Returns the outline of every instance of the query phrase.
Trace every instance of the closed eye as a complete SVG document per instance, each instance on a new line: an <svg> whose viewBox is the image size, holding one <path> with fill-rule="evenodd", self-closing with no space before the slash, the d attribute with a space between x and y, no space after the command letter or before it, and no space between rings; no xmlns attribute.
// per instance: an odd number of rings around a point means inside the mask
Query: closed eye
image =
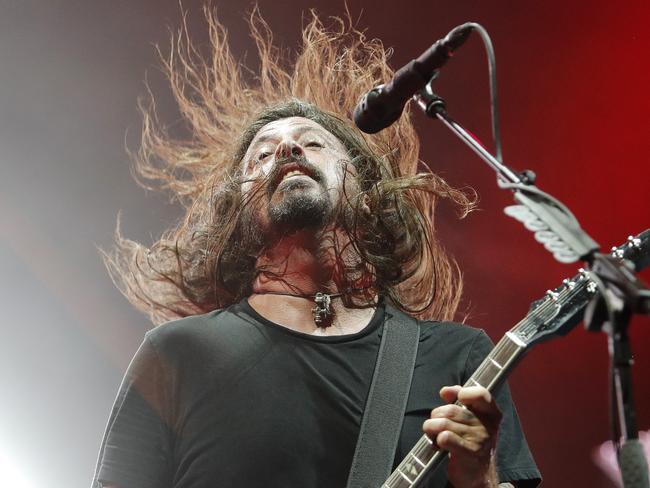
<svg viewBox="0 0 650 488"><path fill-rule="evenodd" d="M322 148L325 146L319 142L315 141L311 141L306 143L305 147L311 147Z"/></svg>
<svg viewBox="0 0 650 488"><path fill-rule="evenodd" d="M269 152L263 152L259 154L256 159L257 162L261 162L263 161L271 155L271 153Z"/></svg>

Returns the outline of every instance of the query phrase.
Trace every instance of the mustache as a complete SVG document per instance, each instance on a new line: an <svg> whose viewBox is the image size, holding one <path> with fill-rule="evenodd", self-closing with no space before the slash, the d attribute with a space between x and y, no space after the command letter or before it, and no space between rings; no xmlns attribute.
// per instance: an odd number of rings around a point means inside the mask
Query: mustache
<svg viewBox="0 0 650 488"><path fill-rule="evenodd" d="M291 164L304 173L313 179L318 183L322 183L325 179L324 174L314 165L308 160L304 154L287 157L277 159L271 171L267 176L267 193L270 195L276 190L281 180L281 176L284 170L286 165Z"/></svg>

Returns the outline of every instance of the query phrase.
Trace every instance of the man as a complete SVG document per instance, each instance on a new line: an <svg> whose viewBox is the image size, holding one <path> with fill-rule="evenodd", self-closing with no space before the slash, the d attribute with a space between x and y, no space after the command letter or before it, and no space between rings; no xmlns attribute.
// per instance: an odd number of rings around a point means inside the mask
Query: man
<svg viewBox="0 0 650 488"><path fill-rule="evenodd" d="M280 68L260 20L254 17L253 30L263 62L258 92L242 90L235 63L228 54L219 25L210 17L214 54L211 71L195 69L188 50L179 49L181 73L168 64L173 89L196 135L191 143L171 143L146 126L141 175L158 179L186 200L188 209L184 222L150 249L120 238L118 252L106 259L126 295L156 320L183 317L150 330L127 372L108 423L94 482L95 486L130 488L191 488L220 486L345 487L385 320L406 311L445 319L452 315L458 300L452 266L433 238L430 209L433 195L449 196L466 207L469 201L432 174L410 175L401 168L413 164L417 143L408 119L392 128L384 140L365 140L346 120L305 100L327 105L327 90L334 88L340 102L361 88L362 68L387 71L384 50L376 43L365 43L357 31L330 33L315 18L306 29L304 45L292 78ZM484 387L460 388L492 347L483 332L464 326L441 322L422 322L414 375L395 461L399 463L423 432L451 454L448 466L438 471L428 486L480 487L533 486L540 480L505 388L496 401ZM187 86L200 92L204 107L187 94ZM171 171L181 166L192 175L184 180ZM153 152L163 159L162 167L147 159ZM238 110L248 114L248 122L231 114ZM232 135L237 130L242 134L232 150ZM402 152L390 142L401 141ZM274 99L264 98L273 87ZM337 43L351 41L344 50ZM453 404L458 399L467 409Z"/></svg>

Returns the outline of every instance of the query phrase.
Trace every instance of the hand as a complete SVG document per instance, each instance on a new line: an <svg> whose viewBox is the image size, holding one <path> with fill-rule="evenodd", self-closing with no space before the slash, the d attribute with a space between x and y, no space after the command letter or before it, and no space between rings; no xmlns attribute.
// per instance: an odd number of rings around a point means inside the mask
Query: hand
<svg viewBox="0 0 650 488"><path fill-rule="evenodd" d="M433 409L430 418L423 423L423 431L441 448L449 452L448 480L456 488L496 487L497 483L493 460L501 414L490 392L486 388L476 386L463 388L457 385L441 388L440 397L450 404ZM463 406L454 404L457 400Z"/></svg>

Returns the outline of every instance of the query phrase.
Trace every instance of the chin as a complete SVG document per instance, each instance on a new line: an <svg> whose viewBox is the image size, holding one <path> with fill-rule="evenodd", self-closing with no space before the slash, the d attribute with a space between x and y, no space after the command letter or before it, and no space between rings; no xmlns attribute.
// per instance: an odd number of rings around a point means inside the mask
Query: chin
<svg viewBox="0 0 650 488"><path fill-rule="evenodd" d="M275 203L271 202L268 210L269 216L269 221L273 229L284 234L291 233L306 229L315 228L322 228L329 222L332 212L332 206L329 200L327 193L320 193L316 195L309 192L292 192L290 193L285 193L283 198L279 202Z"/></svg>

